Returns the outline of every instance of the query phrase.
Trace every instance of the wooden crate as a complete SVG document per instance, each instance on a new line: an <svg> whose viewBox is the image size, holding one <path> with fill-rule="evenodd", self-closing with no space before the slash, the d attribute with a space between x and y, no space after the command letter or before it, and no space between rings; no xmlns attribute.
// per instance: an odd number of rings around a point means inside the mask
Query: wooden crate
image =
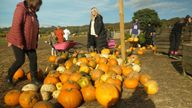
<svg viewBox="0 0 192 108"><path fill-rule="evenodd" d="M185 73L192 75L192 43L184 43L183 46L183 53L182 64L184 72Z"/></svg>

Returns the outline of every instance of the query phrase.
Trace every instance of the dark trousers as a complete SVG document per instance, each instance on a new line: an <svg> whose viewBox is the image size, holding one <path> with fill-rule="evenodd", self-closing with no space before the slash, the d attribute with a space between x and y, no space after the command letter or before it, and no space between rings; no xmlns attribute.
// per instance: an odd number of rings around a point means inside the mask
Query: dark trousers
<svg viewBox="0 0 192 108"><path fill-rule="evenodd" d="M89 46L88 47L90 51L92 51L96 49L96 37L94 35L90 35L88 38L88 42Z"/></svg>
<svg viewBox="0 0 192 108"><path fill-rule="evenodd" d="M11 66L8 71L8 78L10 78L11 79L16 71L24 64L25 60L25 54L28 56L30 64L29 63L30 71L30 72L32 79L36 79L37 77L37 57L36 50L32 49L34 50L23 50L15 46L12 46L13 52L16 60Z"/></svg>
<svg viewBox="0 0 192 108"><path fill-rule="evenodd" d="M174 33L171 33L170 40L170 51L178 51L179 49L180 42L181 36L181 34L176 32L172 32Z"/></svg>

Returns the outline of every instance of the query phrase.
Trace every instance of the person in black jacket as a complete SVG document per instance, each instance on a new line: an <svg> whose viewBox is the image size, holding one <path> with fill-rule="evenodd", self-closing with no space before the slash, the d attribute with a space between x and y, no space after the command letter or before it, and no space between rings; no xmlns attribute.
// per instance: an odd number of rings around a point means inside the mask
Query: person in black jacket
<svg viewBox="0 0 192 108"><path fill-rule="evenodd" d="M179 47L181 38L182 30L183 26L185 26L185 24L183 20L184 19L177 21L174 25L171 32L170 37L170 50L169 55L172 59L174 57L175 58L178 54Z"/></svg>
<svg viewBox="0 0 192 108"><path fill-rule="evenodd" d="M108 47L107 46L107 38L105 30L105 27L103 22L103 18L98 12L97 8L96 7L92 7L94 8L91 8L91 19L89 27L88 34L87 46L89 50L89 51L93 51L95 50L99 52L104 48Z"/></svg>
<svg viewBox="0 0 192 108"><path fill-rule="evenodd" d="M144 31L146 40L146 43L144 44L149 45L154 45L155 31L154 25L153 27L149 22Z"/></svg>

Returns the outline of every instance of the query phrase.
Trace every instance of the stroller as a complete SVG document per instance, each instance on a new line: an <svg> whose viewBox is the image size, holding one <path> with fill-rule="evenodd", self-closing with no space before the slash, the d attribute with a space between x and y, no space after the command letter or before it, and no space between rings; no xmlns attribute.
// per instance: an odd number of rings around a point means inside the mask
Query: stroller
<svg viewBox="0 0 192 108"><path fill-rule="evenodd" d="M71 53L75 52L75 50L85 45L81 44L83 43L76 42L72 40L65 41L61 43L57 43L53 42L54 40L52 39L55 39L51 36L49 39L49 41L45 41L45 43L48 43L51 47L51 55L58 55L62 53L62 52L66 52Z"/></svg>

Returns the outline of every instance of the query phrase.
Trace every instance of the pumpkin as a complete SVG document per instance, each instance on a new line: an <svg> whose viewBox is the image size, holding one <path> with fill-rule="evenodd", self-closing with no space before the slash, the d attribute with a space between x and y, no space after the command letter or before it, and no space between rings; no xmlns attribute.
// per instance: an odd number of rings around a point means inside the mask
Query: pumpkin
<svg viewBox="0 0 192 108"><path fill-rule="evenodd" d="M52 55L50 57L49 55L48 61L51 63L55 63L57 56L53 55Z"/></svg>
<svg viewBox="0 0 192 108"><path fill-rule="evenodd" d="M133 41L136 42L140 41L139 40L139 38L135 37Z"/></svg>
<svg viewBox="0 0 192 108"><path fill-rule="evenodd" d="M88 78L83 76L83 77L80 78L77 82L81 88L88 86L90 84L90 80Z"/></svg>
<svg viewBox="0 0 192 108"><path fill-rule="evenodd" d="M51 92L44 91L40 91L41 96L42 100L47 101L51 98Z"/></svg>
<svg viewBox="0 0 192 108"><path fill-rule="evenodd" d="M59 79L55 77L51 76L47 76L44 80L44 84L55 84L59 82Z"/></svg>
<svg viewBox="0 0 192 108"><path fill-rule="evenodd" d="M104 72L98 69L94 69L96 70L92 70L90 73L92 80L95 81L101 77L102 74L103 76Z"/></svg>
<svg viewBox="0 0 192 108"><path fill-rule="evenodd" d="M88 67L89 66L93 68L95 68L97 64L96 63L94 60L90 60L88 63Z"/></svg>
<svg viewBox="0 0 192 108"><path fill-rule="evenodd" d="M38 91L38 89L39 89L37 85L33 84L28 84L22 87L22 91Z"/></svg>
<svg viewBox="0 0 192 108"><path fill-rule="evenodd" d="M75 64L74 64L70 67L69 71L70 69L71 73L73 73L79 71L80 66L79 66ZM65 73L66 73L66 72L65 71Z"/></svg>
<svg viewBox="0 0 192 108"><path fill-rule="evenodd" d="M54 108L54 105L52 103L45 101L40 101L36 103L33 107L34 108Z"/></svg>
<svg viewBox="0 0 192 108"><path fill-rule="evenodd" d="M117 74L121 75L122 71L121 66L119 65L114 65L109 67L109 71L113 71Z"/></svg>
<svg viewBox="0 0 192 108"><path fill-rule="evenodd" d="M132 71L133 73L133 70L131 66L122 66L122 73L124 76L128 76Z"/></svg>
<svg viewBox="0 0 192 108"><path fill-rule="evenodd" d="M42 69L39 68L37 72L37 78L40 79L43 77L43 73ZM27 78L30 82L31 80L31 75L30 71L28 72L27 73Z"/></svg>
<svg viewBox="0 0 192 108"><path fill-rule="evenodd" d="M70 74L68 73L64 73L60 75L59 78L62 83L64 83L68 81L70 77Z"/></svg>
<svg viewBox="0 0 192 108"><path fill-rule="evenodd" d="M109 66L118 65L118 61L114 58L110 59L109 58L108 64Z"/></svg>
<svg viewBox="0 0 192 108"><path fill-rule="evenodd" d="M108 64L102 63L98 65L97 69L99 69L106 73L108 72L109 66L107 65Z"/></svg>
<svg viewBox="0 0 192 108"><path fill-rule="evenodd" d="M63 85L61 82L58 82L56 85L57 90L61 90Z"/></svg>
<svg viewBox="0 0 192 108"><path fill-rule="evenodd" d="M96 100L95 91L95 89L91 84L87 86L82 88L81 91L83 98L85 102L88 102Z"/></svg>
<svg viewBox="0 0 192 108"><path fill-rule="evenodd" d="M144 85L145 90L147 94L152 95L157 93L158 91L158 86L157 82L153 80L148 80L150 81L147 81Z"/></svg>
<svg viewBox="0 0 192 108"><path fill-rule="evenodd" d="M141 49L140 48L137 52L138 55L143 55L144 53L145 52Z"/></svg>
<svg viewBox="0 0 192 108"><path fill-rule="evenodd" d="M70 69L70 68L73 64L72 60L68 59L70 60L67 60L64 64L64 65L66 69Z"/></svg>
<svg viewBox="0 0 192 108"><path fill-rule="evenodd" d="M87 65L83 64L85 65L81 65L79 71L79 72L83 72L88 73L90 72L90 69Z"/></svg>
<svg viewBox="0 0 192 108"><path fill-rule="evenodd" d="M53 70L48 73L47 77L51 76L52 77L58 78L60 75L60 73L54 70Z"/></svg>
<svg viewBox="0 0 192 108"><path fill-rule="evenodd" d="M107 83L114 85L119 91L120 93L121 89L121 81L119 79L110 77L110 78L107 79L106 82Z"/></svg>
<svg viewBox="0 0 192 108"><path fill-rule="evenodd" d="M135 59L133 62L134 64L141 65L141 61L139 59Z"/></svg>
<svg viewBox="0 0 192 108"><path fill-rule="evenodd" d="M141 74L139 80L141 83L141 84L145 85L144 84L151 79L151 77L147 74Z"/></svg>
<svg viewBox="0 0 192 108"><path fill-rule="evenodd" d="M52 92L56 90L56 86L53 84L43 84L41 87L40 91Z"/></svg>
<svg viewBox="0 0 192 108"><path fill-rule="evenodd" d="M78 83L70 80L65 83L63 85L61 90L68 89L80 89L79 85L77 84Z"/></svg>
<svg viewBox="0 0 192 108"><path fill-rule="evenodd" d="M70 78L68 79L76 82L82 77L82 74L78 72L71 74Z"/></svg>
<svg viewBox="0 0 192 108"><path fill-rule="evenodd" d="M108 59L104 57L100 57L98 63L99 64L106 64L108 61Z"/></svg>
<svg viewBox="0 0 192 108"><path fill-rule="evenodd" d="M135 64L134 63L133 67L132 67L134 72L140 72L141 71L141 67L139 65Z"/></svg>
<svg viewBox="0 0 192 108"><path fill-rule="evenodd" d="M15 106L19 104L19 97L21 93L19 90L11 90L9 91L8 91L4 97L4 101L6 105L11 106Z"/></svg>
<svg viewBox="0 0 192 108"><path fill-rule="evenodd" d="M94 83L94 87L98 87L105 82L100 79L96 80Z"/></svg>
<svg viewBox="0 0 192 108"><path fill-rule="evenodd" d="M52 93L52 97L55 99L57 99L61 91L62 90L57 90Z"/></svg>
<svg viewBox="0 0 192 108"><path fill-rule="evenodd" d="M107 108L113 105L118 101L119 97L119 92L115 86L111 84L104 83L100 85L101 86L96 87L96 98L98 102L102 105Z"/></svg>
<svg viewBox="0 0 192 108"><path fill-rule="evenodd" d="M138 79L134 78L126 78L123 83L124 83L124 87L128 89L135 89L138 85L139 84Z"/></svg>
<svg viewBox="0 0 192 108"><path fill-rule="evenodd" d="M86 57L82 57L78 59L78 62L86 64L88 64L88 59Z"/></svg>
<svg viewBox="0 0 192 108"><path fill-rule="evenodd" d="M129 42L133 42L134 38L131 37L129 38L128 39Z"/></svg>
<svg viewBox="0 0 192 108"><path fill-rule="evenodd" d="M112 76L109 74L103 74L100 79L104 82L109 78Z"/></svg>
<svg viewBox="0 0 192 108"><path fill-rule="evenodd" d="M40 97L38 93L34 91L26 91L22 92L19 98L19 102L21 106L21 107L26 108L32 108L36 102L37 103L40 99Z"/></svg>
<svg viewBox="0 0 192 108"><path fill-rule="evenodd" d="M18 80L24 77L24 73L23 69L19 68L15 73L14 72L13 79L17 81Z"/></svg>
<svg viewBox="0 0 192 108"><path fill-rule="evenodd" d="M58 67L57 67L56 71L58 71L60 73L64 73L65 71L65 67L61 65Z"/></svg>
<svg viewBox="0 0 192 108"><path fill-rule="evenodd" d="M95 52L91 52L90 55L92 57L94 57L98 54Z"/></svg>
<svg viewBox="0 0 192 108"><path fill-rule="evenodd" d="M101 54L110 54L110 49L105 48L101 50Z"/></svg>
<svg viewBox="0 0 192 108"><path fill-rule="evenodd" d="M64 89L66 90L62 90L59 95L57 99L57 100L63 107L68 108L75 108L79 107L83 99L81 94L79 90L75 89Z"/></svg>

